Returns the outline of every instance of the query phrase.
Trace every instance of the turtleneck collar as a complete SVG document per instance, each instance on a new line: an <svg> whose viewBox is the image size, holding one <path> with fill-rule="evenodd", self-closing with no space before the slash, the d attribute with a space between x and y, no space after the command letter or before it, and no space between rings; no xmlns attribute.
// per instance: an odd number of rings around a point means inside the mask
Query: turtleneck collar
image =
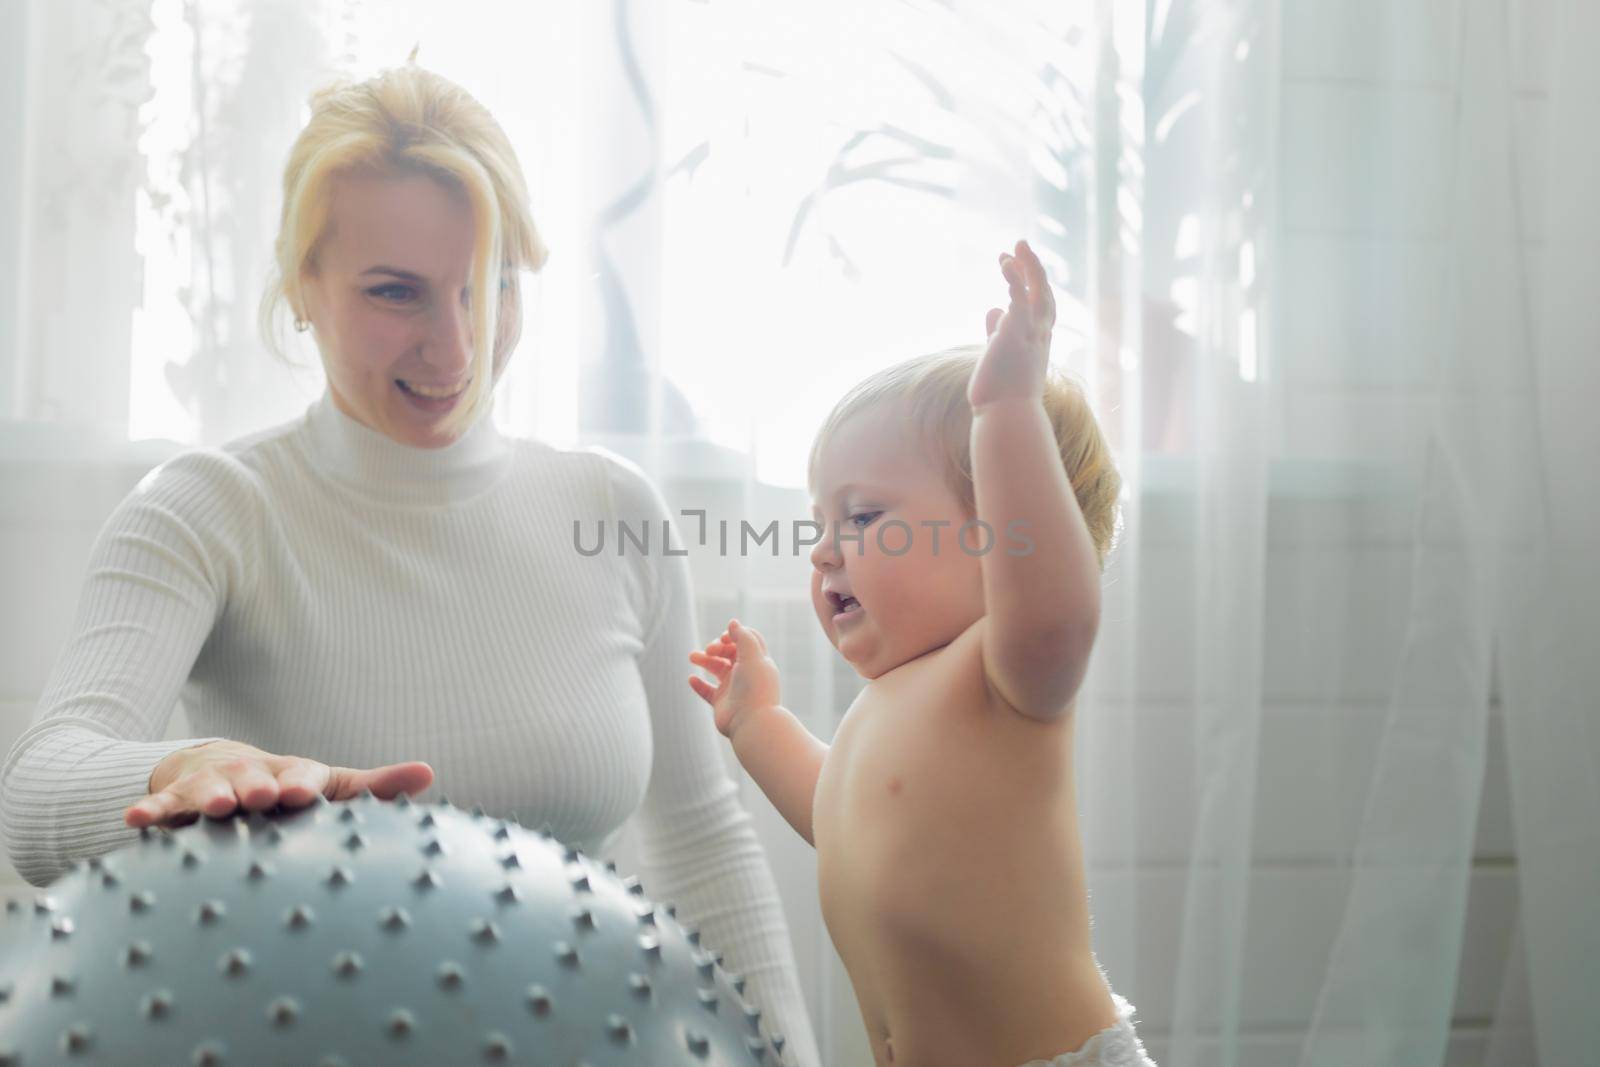
<svg viewBox="0 0 1600 1067"><path fill-rule="evenodd" d="M366 497L398 505L435 506L459 503L489 489L508 469L512 450L509 441L498 431L489 405L464 435L445 447L433 449L404 445L344 414L327 390L307 409L303 433L311 463L329 478Z"/></svg>

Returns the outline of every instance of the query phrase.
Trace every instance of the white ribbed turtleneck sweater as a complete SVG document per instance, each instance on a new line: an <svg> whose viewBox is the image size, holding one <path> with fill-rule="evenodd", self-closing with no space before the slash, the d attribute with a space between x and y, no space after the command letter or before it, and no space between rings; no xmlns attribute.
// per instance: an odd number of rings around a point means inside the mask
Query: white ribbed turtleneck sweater
<svg viewBox="0 0 1600 1067"><path fill-rule="evenodd" d="M671 514L660 492L635 464L599 448L569 450L500 434L488 414L448 448L407 447L341 413L326 392L302 417L227 445L187 451L152 470L112 514L95 542L72 633L50 676L34 721L12 748L0 773L0 817L14 866L36 886L54 880L73 863L134 841L122 813L145 794L153 767L171 751L222 737L354 769L424 759L436 772L429 792L537 827L591 853L600 853L637 810L642 882L651 898L671 901L748 981L765 1014L761 1028L787 1037L785 1058L809 1067L819 1061L774 880L725 764L712 717L686 683L689 650L698 647L687 561L658 551L582 556L573 544L573 521L581 520L590 546L596 519L660 526ZM161 742L179 695L200 737Z"/></svg>

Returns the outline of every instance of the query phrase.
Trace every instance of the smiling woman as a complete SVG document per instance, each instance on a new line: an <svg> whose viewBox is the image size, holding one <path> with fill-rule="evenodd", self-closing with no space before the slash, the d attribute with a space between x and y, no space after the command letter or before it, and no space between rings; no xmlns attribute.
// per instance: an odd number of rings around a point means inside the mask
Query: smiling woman
<svg viewBox="0 0 1600 1067"><path fill-rule="evenodd" d="M439 447L459 437L459 422L445 417L489 392L475 390L474 308L470 285L474 240L473 213L466 197L450 183L425 173L341 175L332 181L327 232L311 252L302 285L307 319L316 332L332 399L341 411L370 428L417 447ZM489 390L500 376L520 331L520 299L504 268L500 282L501 301L489 317L497 326ZM395 218L408 219L407 227L394 227Z"/></svg>
<svg viewBox="0 0 1600 1067"><path fill-rule="evenodd" d="M477 420L521 333L518 269L538 270L549 255L528 208L528 191L513 149L493 117L465 92L441 79L423 89L411 80L431 77L413 65L356 87L333 85L312 95L312 118L291 150L284 177L284 205L275 254L277 278L269 283L261 308L263 330L274 345L274 318L280 302L293 309L297 329L314 328L333 402L341 412L369 427L418 448L449 445ZM425 92L436 115L419 108ZM473 298L473 293L499 293L499 299Z"/></svg>
<svg viewBox="0 0 1600 1067"><path fill-rule="evenodd" d="M819 1064L782 905L761 843L679 666L697 642L688 562L673 553L576 559L568 534L573 517L651 525L668 521L663 494L637 466L600 448L567 449L499 433L490 401L522 327L516 271L538 269L547 255L530 218L521 166L494 118L459 87L413 64L315 94L311 118L290 151L274 283L262 307L268 334L281 301L318 344L328 389L300 418L162 463L114 510L91 551L76 620L26 728L0 772L1 821L16 870L40 886L152 827L372 793L383 801L441 786L457 803L548 828L564 844L595 853L616 842L635 815L642 886L675 906L742 975L789 1067ZM179 697L197 737L164 738Z"/></svg>

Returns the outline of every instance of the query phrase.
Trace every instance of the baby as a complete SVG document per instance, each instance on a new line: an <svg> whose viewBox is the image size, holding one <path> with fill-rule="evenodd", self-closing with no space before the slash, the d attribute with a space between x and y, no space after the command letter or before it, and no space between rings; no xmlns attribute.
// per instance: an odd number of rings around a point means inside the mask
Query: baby
<svg viewBox="0 0 1600 1067"><path fill-rule="evenodd" d="M842 720L830 747L812 735L781 702L779 674L760 633L733 620L721 637L689 657L717 680L689 679L750 775L817 855L822 915L854 987L877 1067L1154 1067L1133 1029L1133 1006L1110 989L1094 955L1073 780L1074 709L1098 626L1100 572L1112 538L1120 480L1081 392L1046 372L1055 305L1042 266L1025 241L1000 258L1011 306L987 313L988 347L916 359L869 378L842 399L817 436L808 473L814 516L825 532L812 554L811 600L829 640L867 683Z"/></svg>

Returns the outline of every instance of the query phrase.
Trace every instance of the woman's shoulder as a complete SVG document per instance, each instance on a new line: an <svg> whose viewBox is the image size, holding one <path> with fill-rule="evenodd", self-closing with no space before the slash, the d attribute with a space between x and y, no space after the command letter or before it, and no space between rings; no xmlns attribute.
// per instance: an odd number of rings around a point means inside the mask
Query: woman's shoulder
<svg viewBox="0 0 1600 1067"><path fill-rule="evenodd" d="M253 583L262 529L268 509L258 476L237 457L219 446L198 446L185 449L148 472L106 519L98 539L108 552L122 552L129 546L161 546L159 553L144 552L138 556L140 566L159 566L158 558L187 560L208 579L222 600Z"/></svg>
<svg viewBox="0 0 1600 1067"><path fill-rule="evenodd" d="M150 473L150 479L182 491L239 498L247 495L263 505L271 499L277 502L274 506L284 506L291 496L286 487L301 481L305 473L305 450L303 440L309 413L302 413L278 423L228 440L222 444L190 447Z"/></svg>
<svg viewBox="0 0 1600 1067"><path fill-rule="evenodd" d="M170 510L174 515L208 526L244 526L256 523L268 508L272 481L269 471L282 462L290 437L301 419L295 419L216 445L196 445L187 447L150 470L139 482L124 504L135 506L155 506Z"/></svg>
<svg viewBox="0 0 1600 1067"><path fill-rule="evenodd" d="M133 495L138 497L157 498L175 503L191 500L207 504L238 498L258 499L261 493L260 474L240 456L224 446L193 446L171 457L148 472L137 485Z"/></svg>

